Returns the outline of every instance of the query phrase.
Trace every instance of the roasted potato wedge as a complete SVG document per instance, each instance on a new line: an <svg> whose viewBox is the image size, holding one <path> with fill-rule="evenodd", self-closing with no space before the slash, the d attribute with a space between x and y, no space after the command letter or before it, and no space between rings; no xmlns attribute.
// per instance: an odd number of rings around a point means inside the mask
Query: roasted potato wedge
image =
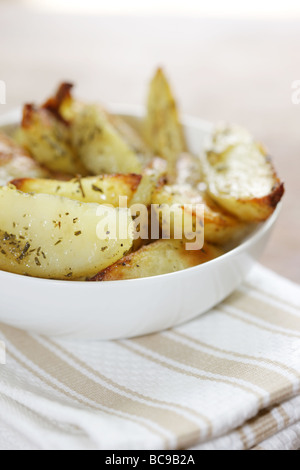
<svg viewBox="0 0 300 470"><path fill-rule="evenodd" d="M25 106L22 128L19 138L22 144L27 147L37 160L41 161L52 171L64 172L72 175L77 174L86 175L87 171L95 175L107 173L140 173L150 154L143 140L135 130L119 117L110 115L106 110L97 105L88 105L75 100L71 94L72 85L64 82L58 89L57 93L47 101L42 107L37 109L29 105Z"/></svg>
<svg viewBox="0 0 300 470"><path fill-rule="evenodd" d="M78 158L72 146L70 129L69 125L46 108L38 108L31 105L24 105L22 125L17 135L19 144L29 151L36 161L54 172L59 172L71 175L86 174L86 170Z"/></svg>
<svg viewBox="0 0 300 470"><path fill-rule="evenodd" d="M143 166L143 156L136 151L124 138L109 119L107 114L101 107L94 105L84 105L77 110L71 123L72 143L85 167L93 174L118 173L132 173L141 174Z"/></svg>
<svg viewBox="0 0 300 470"><path fill-rule="evenodd" d="M184 241L172 240L159 240L151 244L143 247L138 251L127 256L90 279L90 281L109 281L135 279L155 276L164 274L171 273L193 267L211 260L219 256L223 253L219 248L206 244L201 251L186 251Z"/></svg>
<svg viewBox="0 0 300 470"><path fill-rule="evenodd" d="M136 228L141 234L141 230L147 232L147 239L143 235L133 241L133 251L140 249L143 245L148 244L151 239L151 210L150 210L154 192L165 183L166 172L167 168L167 162L159 157L154 157L143 172L142 179L140 184L130 203L132 215L135 221ZM139 210L140 205L146 206L147 210ZM138 215L139 219L135 219Z"/></svg>
<svg viewBox="0 0 300 470"><path fill-rule="evenodd" d="M125 239L114 238L107 232L106 237L100 236L103 231L99 232L99 222L109 214L110 218L108 225L114 224L118 235L118 216L121 212L130 227L131 219L130 210L108 208L102 205L94 204L86 204L68 199L50 195L38 194L32 195L21 192L12 187L2 187L0 191L0 269L18 274L47 278L65 280L72 280L83 277L90 277L114 263L130 250L132 245L132 234L129 229Z"/></svg>
<svg viewBox="0 0 300 470"><path fill-rule="evenodd" d="M131 201L131 205L140 204L147 206L147 207L151 205L153 197L155 190L165 182L166 173L167 169L166 162L158 157L154 157L148 165L143 172L142 179L135 194L134 195Z"/></svg>
<svg viewBox="0 0 300 470"><path fill-rule="evenodd" d="M74 99L71 92L73 88L73 85L69 83L62 83L59 87L55 95L47 101L43 106L43 108L47 109L59 119L62 120L72 126L73 121L77 119L77 115L84 111L84 110L87 105ZM122 118L118 116L110 114L107 110L98 105L96 107L101 119L105 121L105 127L109 124L114 128L116 134L137 154L150 157L150 152L140 134ZM94 126L99 125L94 120L90 120L90 131L91 135L95 131ZM115 146L114 140L109 139L103 142L103 147L107 144Z"/></svg>
<svg viewBox="0 0 300 470"><path fill-rule="evenodd" d="M152 200L153 194L158 184L160 179L159 175L152 173L145 173L142 177L141 182L138 188L131 201L131 205L142 204L146 206L150 206Z"/></svg>
<svg viewBox="0 0 300 470"><path fill-rule="evenodd" d="M140 133L136 131L136 129L129 124L126 120L119 116L110 114L107 110L103 110L106 116L108 121L113 125L116 130L133 151L135 151L140 157L144 166L148 161L151 158L152 154L148 146L147 146Z"/></svg>
<svg viewBox="0 0 300 470"><path fill-rule="evenodd" d="M135 279L175 272L209 261L235 246L252 230L256 223L266 220L271 215L284 193L284 187L264 149L256 143L248 132L237 127L222 126L213 133L201 158L189 153L176 102L169 83L162 69L158 69L150 85L145 119L115 116L97 104L85 104L72 96L72 83L62 83L55 94L41 106L25 105L21 127L17 129L7 128L14 141L0 133L0 270L23 275L59 280L100 281Z"/></svg>
<svg viewBox="0 0 300 470"><path fill-rule="evenodd" d="M181 207L187 224L193 227L194 231L201 225L201 220L198 221L196 211L192 208L184 205L189 205L204 204L204 238L206 242L220 245L238 241L245 233L246 227L234 217L227 213L210 198L206 191L206 185L203 181L204 174L202 162L200 158L188 153L184 153L179 156L176 165L176 184L158 187L154 193L152 200L153 204L157 205L156 211L160 219L161 228L164 233L168 226L168 217L164 216L168 211L170 206L176 206ZM174 220L171 219L170 233L174 235ZM163 222L167 219L167 223Z"/></svg>
<svg viewBox="0 0 300 470"><path fill-rule="evenodd" d="M171 178L175 173L176 162L180 154L186 151L187 147L182 126L179 120L179 116L176 102L167 79L162 69L158 69L150 85L148 100L147 113L145 124L145 138L147 143L155 155L165 158L168 162L168 171Z"/></svg>
<svg viewBox="0 0 300 470"><path fill-rule="evenodd" d="M160 220L162 229L165 233L168 229L169 218L168 214L170 206L181 207L186 221L187 226L192 226L195 231L198 225L201 225L201 221L196 218L196 212L193 208L198 204L204 204L204 238L206 242L217 244L226 244L230 241L237 241L245 232L245 226L240 221L221 210L207 195L205 192L195 189L188 185L176 185L170 186L166 185L155 192L151 203L157 206L153 208L158 213L158 217L161 213ZM174 233L174 220L171 218L171 237Z"/></svg>
<svg viewBox="0 0 300 470"><path fill-rule="evenodd" d="M220 208L206 193L202 193L204 208L204 239L208 242L226 246L230 244L234 247L249 231L250 227L248 227L242 222L238 220L225 211Z"/></svg>
<svg viewBox="0 0 300 470"><path fill-rule="evenodd" d="M47 110L59 120L63 122L68 125L72 119L74 114L74 107L75 103L71 92L74 86L73 84L64 82L59 85L59 86L54 96L50 97L42 106L42 108Z"/></svg>
<svg viewBox="0 0 300 470"><path fill-rule="evenodd" d="M25 150L14 143L10 138L5 135L0 133L0 186L6 185L11 179L23 177L36 178L45 178L49 175L47 171L31 158L31 157Z"/></svg>
<svg viewBox="0 0 300 470"><path fill-rule="evenodd" d="M130 174L128 175L105 175L101 176L77 178L70 181L63 181L48 179L49 180L39 179L29 179L31 178L13 180L11 184L15 186L20 191L28 193L37 193L50 194L65 197L82 202L104 204L110 204L119 208L119 196L126 196L128 199L128 203L130 203L136 192L142 179L141 175Z"/></svg>
<svg viewBox="0 0 300 470"><path fill-rule="evenodd" d="M205 169L208 192L216 202L230 213L242 220L248 222L257 222L266 220L272 213L281 199L284 192L284 186L277 175L270 159L262 147L255 142L249 132L237 127L221 127L215 132L206 153Z"/></svg>

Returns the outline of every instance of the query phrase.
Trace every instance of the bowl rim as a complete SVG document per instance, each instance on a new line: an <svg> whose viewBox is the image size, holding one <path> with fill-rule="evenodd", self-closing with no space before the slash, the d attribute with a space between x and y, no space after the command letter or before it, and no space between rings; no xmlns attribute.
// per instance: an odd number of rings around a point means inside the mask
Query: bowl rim
<svg viewBox="0 0 300 470"><path fill-rule="evenodd" d="M92 286L88 289L95 289L101 286L110 286L118 284L130 284L138 282L153 282L153 280L158 280L172 277L188 275L197 270L202 269L206 266L222 262L226 258L237 255L244 251L254 244L270 230L277 220L281 211L283 203L281 201L277 206L274 212L268 219L257 227L252 234L248 235L239 245L218 257L205 263L176 272L141 278L136 279L120 280L101 282L73 281L49 279L27 276L6 271L0 270L0 282L3 277L10 278L23 282L50 284L54 286L75 286L79 289L79 286ZM119 103L107 104L107 106L112 113L130 117L142 118L145 108L142 106ZM182 122L185 127L200 127L209 133L213 128L213 123L199 118L187 115L183 115ZM21 114L21 107L12 110L7 113L0 115L0 132L2 127L16 124L17 119Z"/></svg>

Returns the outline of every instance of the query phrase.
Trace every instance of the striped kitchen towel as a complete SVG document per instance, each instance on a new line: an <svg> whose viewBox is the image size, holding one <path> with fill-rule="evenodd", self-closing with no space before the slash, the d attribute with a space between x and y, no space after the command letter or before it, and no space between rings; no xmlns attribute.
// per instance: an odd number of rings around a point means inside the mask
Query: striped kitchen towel
<svg viewBox="0 0 300 470"><path fill-rule="evenodd" d="M191 322L172 330L136 339L111 342L86 342L55 340L23 332L5 325L0 325L2 357L4 344L7 350L6 365L0 365L0 449L211 449L300 449L300 288L257 264L245 284L221 304L208 313Z"/></svg>

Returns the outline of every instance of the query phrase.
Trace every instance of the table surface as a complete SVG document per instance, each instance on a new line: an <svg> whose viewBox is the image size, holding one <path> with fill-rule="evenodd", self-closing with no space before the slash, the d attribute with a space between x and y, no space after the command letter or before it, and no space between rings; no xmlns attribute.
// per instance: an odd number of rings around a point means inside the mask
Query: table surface
<svg viewBox="0 0 300 470"><path fill-rule="evenodd" d="M300 282L300 213L298 205L300 198L300 105L292 105L292 81L300 80L299 60L300 23L295 21L226 20L191 18L179 18L78 16L47 14L5 2L0 5L0 54L1 60L0 79L7 83L7 105L0 105L0 114L4 113L23 102L42 101L62 79L77 83L77 94L84 99L137 104L144 103L148 80L157 65L163 65L171 78L183 112L213 121L223 120L238 123L247 127L263 142L273 156L279 172L286 185L286 193L282 212L271 240L262 258L262 263L294 281Z"/></svg>

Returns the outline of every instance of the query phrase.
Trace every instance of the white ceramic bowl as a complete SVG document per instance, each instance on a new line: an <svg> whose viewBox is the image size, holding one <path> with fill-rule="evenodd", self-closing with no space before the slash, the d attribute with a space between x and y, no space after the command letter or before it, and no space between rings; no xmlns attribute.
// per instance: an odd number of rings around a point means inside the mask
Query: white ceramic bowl
<svg viewBox="0 0 300 470"><path fill-rule="evenodd" d="M58 337L103 340L125 338L151 333L178 325L204 313L224 299L239 286L263 251L279 213L279 206L272 217L258 228L239 246L221 257L202 265L179 272L144 279L97 283L86 283L48 280L26 277L0 271L0 321L19 328L45 335ZM211 131L212 125L197 119L185 118L184 123L189 146L193 153L199 154L207 133ZM126 106L114 106L111 111L138 120L142 110ZM20 120L20 110L0 118L0 126L14 124Z"/></svg>

